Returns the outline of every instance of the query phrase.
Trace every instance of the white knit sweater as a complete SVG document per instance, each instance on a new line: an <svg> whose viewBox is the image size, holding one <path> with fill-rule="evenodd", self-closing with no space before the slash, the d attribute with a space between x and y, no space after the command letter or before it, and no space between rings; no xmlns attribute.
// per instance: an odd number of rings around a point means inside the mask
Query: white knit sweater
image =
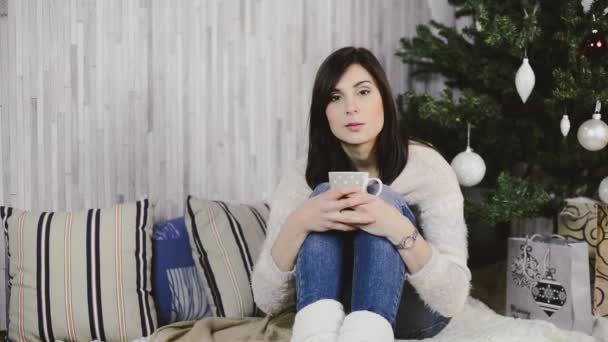
<svg viewBox="0 0 608 342"><path fill-rule="evenodd" d="M422 229L426 240L432 247L432 255L430 261L419 271L407 277L410 282L430 308L449 318L462 310L466 299L469 293L471 274L467 266L467 230L463 213L463 197L456 177L450 166L440 154L431 148L412 142L409 146L409 155L406 167L389 187L396 192L411 206L417 206L419 211L418 222ZM273 260L270 251L287 217L303 202L307 200L312 190L305 181L306 158L297 161L294 169L284 175L273 195L266 239L262 250L254 268L252 283L254 299L259 308L269 315L274 315L295 305L295 269L288 272L281 271Z"/></svg>

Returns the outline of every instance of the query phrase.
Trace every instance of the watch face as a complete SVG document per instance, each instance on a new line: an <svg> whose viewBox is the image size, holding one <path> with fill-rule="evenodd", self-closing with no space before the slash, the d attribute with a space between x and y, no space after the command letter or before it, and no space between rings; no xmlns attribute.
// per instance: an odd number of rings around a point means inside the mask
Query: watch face
<svg viewBox="0 0 608 342"><path fill-rule="evenodd" d="M418 232L416 229L411 235L404 237L404 238L400 244L400 248L404 249L408 249L412 247L415 243L418 236Z"/></svg>

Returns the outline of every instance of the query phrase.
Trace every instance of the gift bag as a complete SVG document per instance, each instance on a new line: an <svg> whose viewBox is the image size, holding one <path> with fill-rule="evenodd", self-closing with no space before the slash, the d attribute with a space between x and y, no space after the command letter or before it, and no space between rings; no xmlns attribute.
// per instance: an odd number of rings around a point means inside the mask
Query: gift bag
<svg viewBox="0 0 608 342"><path fill-rule="evenodd" d="M590 258L595 258L597 244L602 240L603 231L599 224L598 217L598 213L602 208L606 210L606 205L589 198L582 197L566 199L566 204L558 215L558 234L570 239L581 241L586 241L591 247L588 249Z"/></svg>
<svg viewBox="0 0 608 342"><path fill-rule="evenodd" d="M563 329L575 330L590 334L592 329L591 293L589 279L588 246L585 242L573 241L568 241L557 235L535 235L530 238L508 238L508 253L506 311L507 316L531 319L540 319L548 321Z"/></svg>
<svg viewBox="0 0 608 342"><path fill-rule="evenodd" d="M599 207L597 216L598 228L595 267L595 278L593 296L593 314L601 316L608 317L608 298L605 297L608 295L608 206L604 205Z"/></svg>

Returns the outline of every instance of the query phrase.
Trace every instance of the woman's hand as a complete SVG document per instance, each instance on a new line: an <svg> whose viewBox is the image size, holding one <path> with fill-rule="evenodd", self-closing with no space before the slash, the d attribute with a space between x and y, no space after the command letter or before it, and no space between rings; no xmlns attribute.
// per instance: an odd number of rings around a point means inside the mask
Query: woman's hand
<svg viewBox="0 0 608 342"><path fill-rule="evenodd" d="M355 211L352 211L353 215L359 215L373 218L374 222L357 226L361 229L371 234L387 238L394 244L399 241L393 241L396 236L400 236L405 234L409 234L416 229L409 219L403 215L400 211L393 206L389 204L379 197L373 195L365 192L350 193L347 198L358 204L352 207Z"/></svg>
<svg viewBox="0 0 608 342"><path fill-rule="evenodd" d="M306 234L313 232L323 232L331 230L349 231L356 230L358 226L371 224L375 222L374 217L366 212L358 212L343 209L351 208L359 205L368 199L359 197L353 198L344 197L361 191L359 187L352 186L339 189L327 191L307 200L295 210L290 215L287 219L287 224L292 227Z"/></svg>

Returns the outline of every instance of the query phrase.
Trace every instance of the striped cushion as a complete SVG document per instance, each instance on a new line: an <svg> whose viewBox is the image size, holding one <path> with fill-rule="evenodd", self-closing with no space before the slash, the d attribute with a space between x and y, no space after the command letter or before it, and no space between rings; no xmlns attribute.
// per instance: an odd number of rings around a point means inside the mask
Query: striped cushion
<svg viewBox="0 0 608 342"><path fill-rule="evenodd" d="M260 253L266 232L266 223L269 212L268 205L261 203L250 205L204 200L189 196L187 202L187 208L186 223L191 241L191 248L199 276L203 283L213 314L219 317L238 317L257 316L260 312L254 303L251 285L251 276L254 263Z"/></svg>
<svg viewBox="0 0 608 342"><path fill-rule="evenodd" d="M79 340L128 341L152 334L156 325L156 313L151 294L151 241L153 209L147 199L138 202L120 205L107 209L93 209L76 212L50 212L34 213L6 207L0 207L0 214L8 241L9 288L10 294L8 336L10 340Z"/></svg>

